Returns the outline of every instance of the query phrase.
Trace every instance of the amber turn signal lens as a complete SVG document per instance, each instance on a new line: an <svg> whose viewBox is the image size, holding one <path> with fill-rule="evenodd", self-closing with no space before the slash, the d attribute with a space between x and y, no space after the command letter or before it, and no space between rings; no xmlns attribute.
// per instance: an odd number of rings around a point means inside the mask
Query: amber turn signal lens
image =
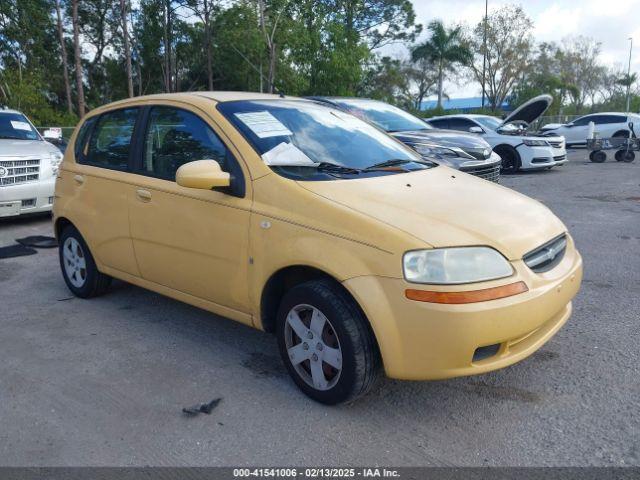
<svg viewBox="0 0 640 480"><path fill-rule="evenodd" d="M405 294L408 299L423 302L443 304L463 304L483 302L493 300L504 298L527 292L528 288L524 282L520 281L515 283L503 286L479 290L460 292L443 292L407 289Z"/></svg>

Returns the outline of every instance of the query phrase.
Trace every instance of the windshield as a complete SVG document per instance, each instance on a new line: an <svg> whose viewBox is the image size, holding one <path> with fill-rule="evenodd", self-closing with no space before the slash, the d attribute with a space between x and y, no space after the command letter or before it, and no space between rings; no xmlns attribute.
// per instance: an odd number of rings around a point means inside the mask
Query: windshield
<svg viewBox="0 0 640 480"><path fill-rule="evenodd" d="M40 136L23 114L0 112L0 139L33 140L40 140Z"/></svg>
<svg viewBox="0 0 640 480"><path fill-rule="evenodd" d="M424 122L420 119L394 106L380 101L359 99L338 99L340 100L332 100L337 104L351 113L376 125L380 128L388 132L394 132L409 131L433 129L433 127Z"/></svg>
<svg viewBox="0 0 640 480"><path fill-rule="evenodd" d="M349 114L330 107L306 100L255 100L251 101L236 101L220 103L218 108L252 145L266 163L279 173L303 179L313 179L322 170L327 177L327 167L332 167L330 174L357 176L364 169L392 162L397 168L390 168L387 173L428 168L419 155L369 124ZM402 165L402 170L396 166Z"/></svg>
<svg viewBox="0 0 640 480"><path fill-rule="evenodd" d="M481 124L483 126L491 130L497 131L501 127L503 122L499 119L489 116L483 116L481 117L474 117L474 120Z"/></svg>

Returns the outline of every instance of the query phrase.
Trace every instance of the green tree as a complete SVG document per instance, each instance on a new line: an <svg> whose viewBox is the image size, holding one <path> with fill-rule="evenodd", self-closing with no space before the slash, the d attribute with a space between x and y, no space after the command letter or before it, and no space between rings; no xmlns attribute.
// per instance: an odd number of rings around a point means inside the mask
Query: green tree
<svg viewBox="0 0 640 480"><path fill-rule="evenodd" d="M472 53L464 38L461 25L448 29L441 21L437 20L432 22L427 26L430 33L430 38L423 43L412 47L412 58L414 62L426 61L435 65L438 73L438 85L437 87L438 99L437 107L442 108L444 76L446 73L454 71L456 66L464 66L469 64L473 58Z"/></svg>

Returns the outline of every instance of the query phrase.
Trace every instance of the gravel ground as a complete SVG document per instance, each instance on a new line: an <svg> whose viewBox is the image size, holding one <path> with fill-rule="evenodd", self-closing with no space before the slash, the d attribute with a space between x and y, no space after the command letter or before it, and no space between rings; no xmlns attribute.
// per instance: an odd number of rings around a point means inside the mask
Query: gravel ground
<svg viewBox="0 0 640 480"><path fill-rule="evenodd" d="M280 362L273 337L119 281L106 296L88 301L72 298L60 277L56 250L40 250L37 255L0 261L0 465L20 466L137 465L387 465L391 466L482 465L538 466L640 465L640 387L638 383L640 303L640 164L588 163L584 151L574 151L570 163L561 169L504 177L503 184L543 201L568 225L585 260L585 281L570 322L535 355L515 366L483 376L436 382L403 382L386 380L370 395L354 405L329 408L312 402L296 390ZM0 221L0 245L11 244L16 237L29 234L52 234L49 217ZM186 419L181 413L181 407L224 397L214 413Z"/></svg>

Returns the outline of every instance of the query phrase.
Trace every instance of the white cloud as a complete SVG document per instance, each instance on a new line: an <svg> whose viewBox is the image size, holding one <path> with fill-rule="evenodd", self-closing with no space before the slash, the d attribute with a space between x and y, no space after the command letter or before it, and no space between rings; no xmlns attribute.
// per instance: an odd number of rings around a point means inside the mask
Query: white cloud
<svg viewBox="0 0 640 480"><path fill-rule="evenodd" d="M507 3L521 3L524 9L535 23L534 36L537 41L553 41L560 42L564 37L581 35L593 38L602 44L601 61L608 65L627 65L629 52L629 36L634 38L634 54L632 60L632 70L640 71L640 29L638 25L637 14L640 10L640 0L584 0L579 2L575 0L540 0L524 2L501 0L489 0L489 9L491 10ZM434 19L441 19L447 23L464 23L472 27L483 19L485 0L413 0L418 22L425 25ZM478 95L480 90L478 85L473 83L462 86L448 85L447 91L453 97L473 96ZM398 54L407 49L397 46L388 52Z"/></svg>

